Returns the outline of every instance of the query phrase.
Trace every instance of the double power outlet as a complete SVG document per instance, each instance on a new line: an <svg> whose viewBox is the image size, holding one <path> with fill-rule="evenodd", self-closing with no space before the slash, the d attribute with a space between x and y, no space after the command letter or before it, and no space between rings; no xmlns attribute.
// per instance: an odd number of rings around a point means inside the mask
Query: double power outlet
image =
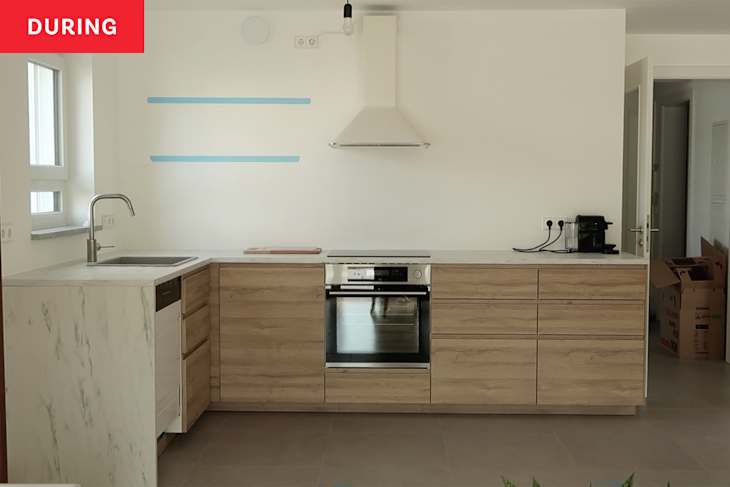
<svg viewBox="0 0 730 487"><path fill-rule="evenodd" d="M567 222L568 218L564 216L543 216L540 220L540 230L547 232L549 228L547 224L549 220L553 222L552 227L553 232L559 232L558 221L562 220L563 222Z"/></svg>
<svg viewBox="0 0 730 487"><path fill-rule="evenodd" d="M315 49L319 47L319 35L296 35L295 38L295 48L304 49Z"/></svg>
<svg viewBox="0 0 730 487"><path fill-rule="evenodd" d="M0 242L5 243L11 242L14 238L14 226L10 223L2 223L0 226Z"/></svg>

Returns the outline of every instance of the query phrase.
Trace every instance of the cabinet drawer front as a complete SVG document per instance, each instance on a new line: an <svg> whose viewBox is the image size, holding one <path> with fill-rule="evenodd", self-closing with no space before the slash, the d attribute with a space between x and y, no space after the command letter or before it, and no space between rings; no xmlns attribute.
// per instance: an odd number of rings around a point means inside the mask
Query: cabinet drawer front
<svg viewBox="0 0 730 487"><path fill-rule="evenodd" d="M537 354L536 339L442 338L433 338L432 343L431 400L432 404L532 405L536 404L536 368Z"/></svg>
<svg viewBox="0 0 730 487"><path fill-rule="evenodd" d="M562 267L546 267L540 269L539 279L540 299L607 299L644 300L646 295L646 269L642 267L635 267L627 268L602 266L573 268L566 266Z"/></svg>
<svg viewBox="0 0 730 487"><path fill-rule="evenodd" d="M433 267L432 274L433 298L459 299L533 299L537 297L537 268L529 268L495 267L483 266L462 266L441 265Z"/></svg>
<svg viewBox="0 0 730 487"><path fill-rule="evenodd" d="M533 302L501 302L479 301L444 301L434 300L432 304L432 334L477 334L523 334L532 335L536 334L537 316L537 304Z"/></svg>
<svg viewBox="0 0 730 487"><path fill-rule="evenodd" d="M643 336L645 329L645 315L644 304L639 302L598 302L574 301L576 302L552 303L542 302L539 306L538 330L541 335L566 335Z"/></svg>
<svg viewBox="0 0 730 487"><path fill-rule="evenodd" d="M269 302L280 303L289 302L312 303L316 301L322 301L324 297L324 265L315 265L241 264L237 265L221 265L220 273L221 299L230 302L246 302L250 304L258 303L261 308L269 307Z"/></svg>
<svg viewBox="0 0 730 487"><path fill-rule="evenodd" d="M357 404L361 403L380 404L428 404L430 397L430 378L427 370L392 369L386 370L364 369L327 369L325 385L327 403L340 403Z"/></svg>
<svg viewBox="0 0 730 487"><path fill-rule="evenodd" d="M183 385L184 389L183 400L183 427L187 432L207 408L210 402L210 363L211 359L210 348L210 342L207 341L201 345L183 361Z"/></svg>
<svg viewBox="0 0 730 487"><path fill-rule="evenodd" d="M182 284L182 296L183 314L187 315L198 310L203 306L208 303L210 294L210 272L208 267L198 272L184 276Z"/></svg>
<svg viewBox="0 0 730 487"><path fill-rule="evenodd" d="M538 345L538 405L613 406L632 406L644 404L644 341L640 339L540 339Z"/></svg>
<svg viewBox="0 0 730 487"><path fill-rule="evenodd" d="M203 342L208 339L210 332L210 308L206 304L204 307L193 313L182 320L183 325L182 340L182 352L184 355L190 353L195 349Z"/></svg>

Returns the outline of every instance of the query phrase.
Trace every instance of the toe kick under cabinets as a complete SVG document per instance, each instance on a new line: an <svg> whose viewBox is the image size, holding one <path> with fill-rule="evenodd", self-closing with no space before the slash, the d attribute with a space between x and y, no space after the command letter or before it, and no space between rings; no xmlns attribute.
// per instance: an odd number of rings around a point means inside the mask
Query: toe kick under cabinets
<svg viewBox="0 0 730 487"><path fill-rule="evenodd" d="M645 265L432 265L430 369L367 369L325 368L324 266L305 264L222 264L213 266L211 299L220 299L210 306L212 356L211 367L211 408L231 410L328 410L456 412L631 412L645 401L645 340L647 272Z"/></svg>

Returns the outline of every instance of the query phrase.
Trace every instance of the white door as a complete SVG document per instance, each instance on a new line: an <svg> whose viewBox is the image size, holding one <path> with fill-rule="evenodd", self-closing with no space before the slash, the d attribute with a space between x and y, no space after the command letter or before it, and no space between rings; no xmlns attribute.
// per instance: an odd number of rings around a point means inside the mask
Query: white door
<svg viewBox="0 0 730 487"><path fill-rule="evenodd" d="M625 77L624 144L621 246L623 251L648 258L650 254L649 235L651 228L652 126L653 106L653 68L648 59L646 58L626 67Z"/></svg>
<svg viewBox="0 0 730 487"><path fill-rule="evenodd" d="M626 67L625 76L624 148L622 202L622 224L621 239L622 251L649 258L650 254L651 205L652 147L653 135L652 131L653 115L653 67L647 58ZM648 392L648 345L645 360L645 396ZM649 309L647 305L645 317L645 337L649 337L648 316ZM648 303L649 295L648 287L646 298Z"/></svg>

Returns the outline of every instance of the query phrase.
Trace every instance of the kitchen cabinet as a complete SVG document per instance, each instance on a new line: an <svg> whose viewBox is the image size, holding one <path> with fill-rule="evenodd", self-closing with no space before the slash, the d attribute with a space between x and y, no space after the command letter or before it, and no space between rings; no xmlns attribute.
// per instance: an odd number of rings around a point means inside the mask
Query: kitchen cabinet
<svg viewBox="0 0 730 487"><path fill-rule="evenodd" d="M647 292L647 274L645 266L545 266L540 268L539 275L539 299L568 299L635 300L639 301L644 300Z"/></svg>
<svg viewBox="0 0 730 487"><path fill-rule="evenodd" d="M438 265L433 268L431 403L450 405L512 405L546 407L638 406L644 403L646 291L646 266L574 265L488 266Z"/></svg>
<svg viewBox="0 0 730 487"><path fill-rule="evenodd" d="M266 403L324 403L324 270L322 265L232 264L221 265L219 271L220 293L220 401L225 402Z"/></svg>
<svg viewBox="0 0 730 487"><path fill-rule="evenodd" d="M457 299L453 300L434 300L431 307L432 327L432 333L436 335L445 334L502 334L535 335L537 327L537 303L533 301L524 301L472 300Z"/></svg>
<svg viewBox="0 0 730 487"><path fill-rule="evenodd" d="M538 272L536 267L492 266L468 265L437 265L432 268L433 299L533 299L537 297L537 286Z"/></svg>
<svg viewBox="0 0 730 487"><path fill-rule="evenodd" d="M428 404L430 396L430 382L428 369L382 369L335 368L326 370L326 402L333 404L337 403L354 404Z"/></svg>
<svg viewBox="0 0 730 487"><path fill-rule="evenodd" d="M633 406L644 403L644 339L601 339L541 338L538 347L538 403L546 405Z"/></svg>
<svg viewBox="0 0 730 487"><path fill-rule="evenodd" d="M537 332L537 306L538 267L490 266L442 266L433 267L432 339L431 344L431 403L450 405L536 405Z"/></svg>
<svg viewBox="0 0 730 487"><path fill-rule="evenodd" d="M539 307L539 335L546 335L611 336L628 336L643 337L645 327L645 310L644 303L640 301L574 301L540 302Z"/></svg>
<svg viewBox="0 0 730 487"><path fill-rule="evenodd" d="M453 337L440 337L432 339L431 403L436 404L526 405L536 403L536 379L537 347L535 338L500 338L471 336L463 338Z"/></svg>
<svg viewBox="0 0 730 487"><path fill-rule="evenodd" d="M181 375L182 391L181 395L182 407L181 432L187 432L208 407L210 402L211 355L210 332L210 271L209 266L183 276L182 281L182 313L181 348L182 360Z"/></svg>
<svg viewBox="0 0 730 487"><path fill-rule="evenodd" d="M183 431L188 431L207 408L210 402L210 342L207 340L201 344L184 359L182 368L183 378L182 383L183 387L182 396L183 403L182 418Z"/></svg>

